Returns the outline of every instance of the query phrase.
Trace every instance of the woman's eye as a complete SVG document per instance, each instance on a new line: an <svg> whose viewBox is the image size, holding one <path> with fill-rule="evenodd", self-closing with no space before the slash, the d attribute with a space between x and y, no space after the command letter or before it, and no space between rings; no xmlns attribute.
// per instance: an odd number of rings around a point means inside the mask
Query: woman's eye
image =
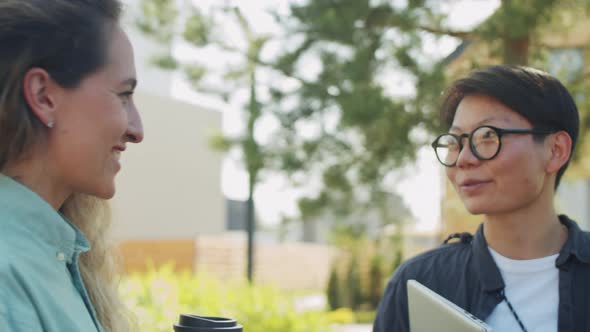
<svg viewBox="0 0 590 332"><path fill-rule="evenodd" d="M122 100L126 102L127 101L131 98L134 93L134 91L126 91L124 92L118 94L118 95Z"/></svg>

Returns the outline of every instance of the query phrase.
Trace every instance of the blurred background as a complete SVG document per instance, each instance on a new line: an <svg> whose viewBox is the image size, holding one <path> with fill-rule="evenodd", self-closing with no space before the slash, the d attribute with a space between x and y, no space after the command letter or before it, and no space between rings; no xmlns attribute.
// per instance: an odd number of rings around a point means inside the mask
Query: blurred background
<svg viewBox="0 0 590 332"><path fill-rule="evenodd" d="M590 159L587 130L590 125L588 89L590 70L590 2L579 0L408 0L270 0L248 1L214 0L126 0L125 28L134 46L139 82L134 98L144 120L145 142L126 152L113 205L114 233L123 263L123 297L137 315L142 331L169 331L180 313L236 317L248 331L281 332L370 332L375 310L388 279L402 260L439 245L449 233L474 231L481 219L468 214L448 184L429 144L443 130L438 120L438 99L448 83L473 69L499 63L521 64L540 68L560 78L576 99L582 119L581 137L574 160L559 190L556 207L590 229Z"/></svg>

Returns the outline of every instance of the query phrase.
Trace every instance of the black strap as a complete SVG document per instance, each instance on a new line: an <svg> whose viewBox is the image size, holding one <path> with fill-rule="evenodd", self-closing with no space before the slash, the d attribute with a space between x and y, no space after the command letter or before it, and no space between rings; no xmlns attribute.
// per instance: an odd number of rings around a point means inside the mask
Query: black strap
<svg viewBox="0 0 590 332"><path fill-rule="evenodd" d="M464 233L454 233L448 236L446 240L442 243L445 244L449 243L451 240L456 239L460 239L460 242L463 243L471 243L472 239L473 239L473 235L467 232L462 232Z"/></svg>
<svg viewBox="0 0 590 332"><path fill-rule="evenodd" d="M467 232L461 233L454 233L448 236L446 240L442 243L445 244L449 243L452 239L459 239L461 243L470 243L473 239L473 235ZM506 302L510 310L517 322L523 332L528 332L524 325L520 318L507 298L505 294L504 290L501 290L499 294L500 299Z"/></svg>
<svg viewBox="0 0 590 332"><path fill-rule="evenodd" d="M504 290L501 290L499 296L500 294L500 298L506 302L510 310L520 327L523 332L527 332L527 330L511 304L505 295L505 294Z"/></svg>

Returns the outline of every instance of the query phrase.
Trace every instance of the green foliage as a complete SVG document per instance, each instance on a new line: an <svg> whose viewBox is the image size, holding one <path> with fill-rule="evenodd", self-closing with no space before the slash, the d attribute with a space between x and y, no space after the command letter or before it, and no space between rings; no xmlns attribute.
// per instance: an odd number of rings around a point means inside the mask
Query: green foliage
<svg viewBox="0 0 590 332"><path fill-rule="evenodd" d="M329 332L328 321L325 314L321 312L296 312L293 306L292 296L271 287L259 286L252 286L242 283L229 283L202 276L193 276L188 273L178 274L169 266L141 275L134 275L124 278L121 287L121 296L133 312L137 315L140 331L151 332L167 332L172 331L172 324L177 321L180 313L215 316L216 315L234 318L245 327L245 331L286 332Z"/></svg>
<svg viewBox="0 0 590 332"><path fill-rule="evenodd" d="M417 53L421 51L422 41L418 27L427 17L436 29L440 20L432 9L412 2L405 8L399 8L387 3L364 0L341 0L337 1L306 1L291 5L291 16L284 20L284 27L300 41L287 42L286 52L273 61L277 69L287 76L298 78L302 85L295 91L272 90L275 102L281 106L277 116L283 128L272 147L285 156L280 168L292 174L323 174L323 187L313 206L315 215L323 208L342 209L343 214L360 214L366 206L366 212L379 208L373 199L363 199L367 192L384 192L392 189L385 188L382 179L394 169L413 158L417 147L426 143L411 137L410 132L417 128L426 129L435 128L436 116L432 102L437 99L444 85L442 67L425 63ZM411 96L391 97L388 75L397 75L392 69L408 74L408 79L417 81L416 99ZM297 124L313 123L338 118L337 125L324 127L317 138L300 137ZM304 58L314 57L321 62L320 72L313 79L307 78ZM287 99L299 101L285 106L282 102Z"/></svg>
<svg viewBox="0 0 590 332"><path fill-rule="evenodd" d="M140 3L140 9L141 15L137 18L136 23L137 27L143 32L151 36L159 42L164 44L168 44L174 35L174 23L178 15L178 11L175 5L175 0L142 0Z"/></svg>
<svg viewBox="0 0 590 332"><path fill-rule="evenodd" d="M198 47L206 46L210 42L211 38L210 36L213 22L204 15L198 9L193 7L192 12L187 21L184 29L183 38L188 42Z"/></svg>
<svg viewBox="0 0 590 332"><path fill-rule="evenodd" d="M348 299L349 305L353 310L357 310L363 303L363 287L361 279L361 273L357 257L355 255L350 262L349 267L346 278L346 286L349 291L349 297Z"/></svg>
<svg viewBox="0 0 590 332"><path fill-rule="evenodd" d="M326 315L326 320L331 324L371 324L375 321L376 311L354 311L349 308L340 308L332 311L329 311Z"/></svg>
<svg viewBox="0 0 590 332"><path fill-rule="evenodd" d="M443 59L426 55L424 51L426 44L443 37L454 37L471 44L485 44L496 57L494 62L527 64L548 49L540 37L543 32L551 29L559 8L568 8L570 21L576 21L582 11L588 20L588 1L570 0L520 0L502 1L498 10L478 27L467 32L449 28L446 14L440 10L453 1L417 1L395 2L362 0L306 1L292 3L290 16L279 18L291 38L286 42L285 52L273 62L278 70L288 76L297 78L302 85L294 91L276 89L271 93L281 109L276 113L284 129L274 143L284 154L282 169L291 174L324 174L324 185L314 207L314 214L322 208L332 209L352 203L357 204L359 191L386 191L382 180L390 171L413 159L416 148L429 142L429 135L442 130L437 110L440 95L447 83L447 62ZM338 117L337 124L322 131L318 137L308 138L299 136L298 124L311 123ZM413 83L414 91L398 95L390 82L403 75L404 81ZM318 59L321 64L318 75L306 75L308 58ZM491 60L475 54L475 61L486 65ZM282 100L299 101L285 106ZM344 194L346 190L352 191L352 198Z"/></svg>
<svg viewBox="0 0 590 332"><path fill-rule="evenodd" d="M226 2L216 20L191 7L182 31L185 40L196 46L212 46L239 58L239 64L219 73L212 73L205 64L197 63L183 69L196 89L216 93L229 101L238 90L249 90L249 101L242 106L247 115L247 131L241 139L232 141L233 147L240 149L252 183L257 182L259 172L272 166L304 186L320 174L324 184L316 195L303 198L299 205L302 219L318 216L324 211L331 211L339 221L349 222L351 216L359 220L376 209L383 215L382 224L397 222L396 211L378 197L381 193L392 191L384 180L393 170L414 159L417 148L429 142L432 134L442 130L437 111L440 94L447 85L448 63L442 56L427 55L425 49L433 42L450 36L471 45L484 44L489 54L475 54L471 63L474 68L490 61L523 64L531 63L543 68L549 48L540 38L544 32L557 26L558 17L569 17L563 22L588 18L589 2L577 0L519 0L503 1L497 11L476 28L468 31L460 31L448 26L447 15L440 10L453 1L405 1L339 0L321 1L305 0L292 2L289 15L274 14L284 30L279 36L284 36L282 53L272 59L263 59L262 54L272 36L258 35L239 9ZM178 12L172 0L141 0L143 17L137 23L143 31L165 44L169 41ZM254 138L255 123L271 110L281 127L268 146L261 146ZM583 135L590 126L590 117L584 114L590 103L590 99L583 96L588 87L586 74L567 86L580 97ZM238 25L244 41L242 48L226 43L224 36L217 34L228 21ZM257 77L259 70L272 69L273 82L288 78L297 84L264 86ZM206 75L216 75L227 82L221 92L202 85ZM410 83L410 91L399 93L396 83L399 79ZM312 136L299 129L313 124L318 132ZM317 59L318 68L310 71L310 59ZM161 61L160 66L172 68L175 64L171 61ZM353 231L363 231L363 227L347 225ZM272 96L270 101L260 96Z"/></svg>
<svg viewBox="0 0 590 332"><path fill-rule="evenodd" d="M200 64L187 64L182 67L184 71L188 80L190 81L193 86L198 88L201 84L202 79L206 76L207 72L207 71L206 67Z"/></svg>
<svg viewBox="0 0 590 332"><path fill-rule="evenodd" d="M163 69L172 70L177 68L178 67L178 63L175 58L168 54L164 54L160 55L155 55L151 57L151 62L156 66Z"/></svg>
<svg viewBox="0 0 590 332"><path fill-rule="evenodd" d="M376 310L384 292L387 282L397 267L401 264L403 257L403 237L400 233L390 236L382 237L378 240L368 240L366 236L354 235L348 232L339 235L336 243L341 250L343 256L338 257L333 261L330 276L326 290L329 305L331 309L343 307L351 308L356 312L364 310L372 311Z"/></svg>
<svg viewBox="0 0 590 332"><path fill-rule="evenodd" d="M333 311L328 312L327 315L327 321L332 324L348 324L355 323L356 321L355 313L350 309L348 308L340 308Z"/></svg>
<svg viewBox="0 0 590 332"><path fill-rule="evenodd" d="M232 143L230 139L222 133L221 132L217 132L213 134L212 134L209 139L209 146L213 149L217 151L221 151L225 152L229 150L232 146Z"/></svg>
<svg viewBox="0 0 590 332"><path fill-rule="evenodd" d="M328 304L331 310L335 310L344 307L342 298L340 290L341 289L340 284L340 280L337 268L334 264L331 269L330 276L329 278L326 292Z"/></svg>
<svg viewBox="0 0 590 332"><path fill-rule="evenodd" d="M401 264L403 260L403 251L400 249L395 252L394 258L392 262L391 269L390 268L391 273L395 272L397 269Z"/></svg>
<svg viewBox="0 0 590 332"><path fill-rule="evenodd" d="M361 324L371 324L374 322L376 315L376 311L372 310L374 311L357 311L354 313L355 317L355 322Z"/></svg>
<svg viewBox="0 0 590 332"><path fill-rule="evenodd" d="M263 151L254 137L255 124L262 115L262 106L258 100L256 74L261 53L269 37L264 35L255 35L247 21L238 8L226 7L217 10L222 17L237 22L247 43L247 47L242 50L226 44L223 38L213 38L217 32L213 30L220 22L214 20L212 15L206 15L196 7L187 5L183 10L188 11L182 29L182 36L185 41L197 47L213 46L231 56L237 56L243 60L243 64L238 67L233 67L225 72L219 73L211 72L206 64L195 59L189 63L180 63L170 55L157 56L153 62L156 66L166 69L173 69L180 68L196 90L219 95L226 101L242 89L248 89L250 93L249 101L244 106L248 121L247 129L243 136L237 139L215 137L211 140L213 145L224 151L234 148L241 150L246 168L253 184L257 182L257 174L264 166L264 156ZM142 15L137 21L137 26L148 36L163 44L168 45L174 32L174 28L180 18L179 11L174 0L141 0L140 6ZM235 84L236 88L229 92L227 87L219 89L205 84L203 79L209 75L217 75Z"/></svg>
<svg viewBox="0 0 590 332"><path fill-rule="evenodd" d="M478 29L478 35L484 40L486 40L496 48L495 53L501 54L502 62L509 64L528 65L531 54L530 49L534 49L534 38L539 34L539 27L547 24L550 20L558 1L554 0L518 0L514 1L504 1L498 10L483 24ZM493 43L497 40L502 40L502 43Z"/></svg>
<svg viewBox="0 0 590 332"><path fill-rule="evenodd" d="M377 308L384 291L385 278L383 264L384 266L383 257L377 252L372 258L370 262L369 271L369 281L367 299L372 308Z"/></svg>
<svg viewBox="0 0 590 332"><path fill-rule="evenodd" d="M303 198L299 200L298 205L300 213L304 221L305 220L314 217L318 216L321 211L326 204L325 200L329 199L325 193L320 193L319 197L313 198Z"/></svg>

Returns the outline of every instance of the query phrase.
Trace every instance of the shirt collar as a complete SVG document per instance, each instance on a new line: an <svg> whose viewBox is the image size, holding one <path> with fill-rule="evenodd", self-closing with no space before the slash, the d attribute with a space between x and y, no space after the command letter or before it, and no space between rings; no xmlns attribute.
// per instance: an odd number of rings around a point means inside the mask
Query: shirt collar
<svg viewBox="0 0 590 332"><path fill-rule="evenodd" d="M561 223L568 228L568 237L566 242L562 248L556 262L556 266L560 268L573 256L583 263L590 263L590 238L587 233L580 229L576 222L575 222L564 215L560 215L559 218Z"/></svg>
<svg viewBox="0 0 590 332"><path fill-rule="evenodd" d="M478 228L472 242L472 246L474 255L474 260L475 270L478 274L484 291L491 292L499 291L504 289L505 285L500 272L488 249L487 242L483 233L483 222Z"/></svg>
<svg viewBox="0 0 590 332"><path fill-rule="evenodd" d="M75 254L90 250L89 242L78 228L73 225L63 216L37 194L13 179L0 173L0 209L6 211L9 217L1 222L2 228L7 227L23 231L33 239L46 243L52 246L57 250L56 254L62 253L66 262L71 263Z"/></svg>

